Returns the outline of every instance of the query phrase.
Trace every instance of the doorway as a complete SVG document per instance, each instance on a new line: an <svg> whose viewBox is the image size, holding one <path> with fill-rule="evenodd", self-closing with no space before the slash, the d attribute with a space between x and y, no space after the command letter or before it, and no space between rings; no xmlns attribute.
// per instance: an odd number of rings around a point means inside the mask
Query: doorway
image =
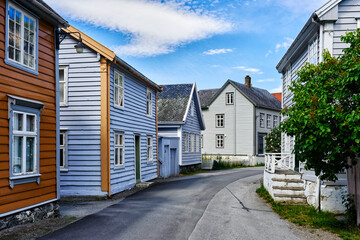
<svg viewBox="0 0 360 240"><path fill-rule="evenodd" d="M142 182L141 181L141 167L140 150L140 137L139 135L135 135L135 173L136 183Z"/></svg>

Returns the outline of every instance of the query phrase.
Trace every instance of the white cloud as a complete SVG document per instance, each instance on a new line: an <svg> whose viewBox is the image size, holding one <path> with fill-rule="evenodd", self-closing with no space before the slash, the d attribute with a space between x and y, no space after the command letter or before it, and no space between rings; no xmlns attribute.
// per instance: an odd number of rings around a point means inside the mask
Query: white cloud
<svg viewBox="0 0 360 240"><path fill-rule="evenodd" d="M255 68L251 68L243 66L237 66L232 68L240 70L242 70L249 73L259 74L263 74L263 72L259 69Z"/></svg>
<svg viewBox="0 0 360 240"><path fill-rule="evenodd" d="M276 80L272 78L267 78L269 79L263 79L257 80L255 81L261 83L266 82L273 82Z"/></svg>
<svg viewBox="0 0 360 240"><path fill-rule="evenodd" d="M231 49L212 49L208 50L204 52L203 53L203 54L208 55L223 54L233 52L233 50Z"/></svg>
<svg viewBox="0 0 360 240"><path fill-rule="evenodd" d="M168 2L161 2L146 0L138 0L134 1L122 0L87 0L86 3L82 0L46 0L50 5L67 17L71 19L81 21L99 27L128 34L130 40L129 44L123 45L114 44L113 50L117 53L122 55L141 56L151 56L173 52L179 46L194 41L231 31L234 27L230 22L202 11L192 10L183 5L172 1Z"/></svg>
<svg viewBox="0 0 360 240"><path fill-rule="evenodd" d="M330 0L315 0L317 1L311 0L301 0L303 1L295 0L285 0L287 1L281 0L273 0L273 4L274 3L277 5L284 7L290 11L297 13L312 12L313 12Z"/></svg>
<svg viewBox="0 0 360 240"><path fill-rule="evenodd" d="M270 90L270 93L277 93L282 92L282 85L281 85L278 87Z"/></svg>
<svg viewBox="0 0 360 240"><path fill-rule="evenodd" d="M287 37L286 37L284 42L276 44L275 48L275 52L278 52L281 48L285 48L285 49L289 48L294 40L294 39Z"/></svg>
<svg viewBox="0 0 360 240"><path fill-rule="evenodd" d="M270 49L265 55L265 57L267 57L273 53Z"/></svg>

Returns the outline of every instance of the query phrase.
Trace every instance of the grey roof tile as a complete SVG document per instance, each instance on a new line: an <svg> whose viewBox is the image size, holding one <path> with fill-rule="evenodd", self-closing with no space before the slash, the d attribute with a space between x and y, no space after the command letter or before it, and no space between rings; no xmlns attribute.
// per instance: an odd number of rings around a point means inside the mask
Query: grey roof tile
<svg viewBox="0 0 360 240"><path fill-rule="evenodd" d="M219 88L215 89L211 89L203 90L198 91L199 99L200 97L201 108L203 108L207 107L214 95L218 92Z"/></svg>

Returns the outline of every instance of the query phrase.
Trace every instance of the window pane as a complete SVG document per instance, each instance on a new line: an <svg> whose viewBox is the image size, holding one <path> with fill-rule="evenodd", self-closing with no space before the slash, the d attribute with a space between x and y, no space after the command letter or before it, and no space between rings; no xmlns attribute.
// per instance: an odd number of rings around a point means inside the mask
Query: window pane
<svg viewBox="0 0 360 240"><path fill-rule="evenodd" d="M15 9L11 7L9 7L9 18L15 20Z"/></svg>
<svg viewBox="0 0 360 240"><path fill-rule="evenodd" d="M60 82L59 85L60 90L59 88L60 99L60 103L63 103L65 98L64 95L64 82Z"/></svg>
<svg viewBox="0 0 360 240"><path fill-rule="evenodd" d="M34 32L35 30L35 22L32 20L30 20L30 30Z"/></svg>
<svg viewBox="0 0 360 240"><path fill-rule="evenodd" d="M123 154L123 148L121 148L119 149L120 153L120 164L123 164L124 163Z"/></svg>
<svg viewBox="0 0 360 240"><path fill-rule="evenodd" d="M14 27L15 23L14 22L10 20L9 23L9 29L10 33L15 33L15 25Z"/></svg>
<svg viewBox="0 0 360 240"><path fill-rule="evenodd" d="M66 136L62 133L60 133L60 146L63 146L64 144L64 136Z"/></svg>
<svg viewBox="0 0 360 240"><path fill-rule="evenodd" d="M20 12L16 11L16 22L20 24L21 22L21 16L22 14Z"/></svg>
<svg viewBox="0 0 360 240"><path fill-rule="evenodd" d="M119 105L122 106L123 106L123 89L119 89Z"/></svg>
<svg viewBox="0 0 360 240"><path fill-rule="evenodd" d="M115 87L115 91L114 95L115 105L119 105L119 88L117 87Z"/></svg>
<svg viewBox="0 0 360 240"><path fill-rule="evenodd" d="M64 69L59 69L59 81L62 82L64 81Z"/></svg>
<svg viewBox="0 0 360 240"><path fill-rule="evenodd" d="M25 28L29 28L29 18L26 16L24 16L24 26Z"/></svg>
<svg viewBox="0 0 360 240"><path fill-rule="evenodd" d="M27 115L26 118L26 124L27 122L26 127L27 125L26 129L27 127L26 131L33 132L35 132L35 116L31 115Z"/></svg>
<svg viewBox="0 0 360 240"><path fill-rule="evenodd" d="M26 140L26 172L32 172L34 171L34 167L35 149L35 138L29 137L27 137Z"/></svg>
<svg viewBox="0 0 360 240"><path fill-rule="evenodd" d="M23 63L26 65L28 65L28 55L24 53L23 57L24 55Z"/></svg>
<svg viewBox="0 0 360 240"><path fill-rule="evenodd" d="M119 163L119 148L115 148L115 165L118 165Z"/></svg>
<svg viewBox="0 0 360 240"><path fill-rule="evenodd" d="M16 50L15 53L15 60L18 62L20 62L21 55L20 50Z"/></svg>
<svg viewBox="0 0 360 240"><path fill-rule="evenodd" d="M64 164L64 149L60 149L60 167L65 167Z"/></svg>
<svg viewBox="0 0 360 240"><path fill-rule="evenodd" d="M9 56L7 56L11 59L14 59L14 48L10 47L8 48L9 52Z"/></svg>
<svg viewBox="0 0 360 240"><path fill-rule="evenodd" d="M119 76L119 84L122 88L123 86L123 78L120 74Z"/></svg>
<svg viewBox="0 0 360 240"><path fill-rule="evenodd" d="M119 135L119 144L122 145L123 145L123 135Z"/></svg>
<svg viewBox="0 0 360 240"><path fill-rule="evenodd" d="M23 114L18 113L14 113L14 125L13 129L16 131L22 131L23 129Z"/></svg>
<svg viewBox="0 0 360 240"><path fill-rule="evenodd" d="M22 169L22 153L23 137L16 136L14 137L13 148L13 173L16 174L21 173Z"/></svg>

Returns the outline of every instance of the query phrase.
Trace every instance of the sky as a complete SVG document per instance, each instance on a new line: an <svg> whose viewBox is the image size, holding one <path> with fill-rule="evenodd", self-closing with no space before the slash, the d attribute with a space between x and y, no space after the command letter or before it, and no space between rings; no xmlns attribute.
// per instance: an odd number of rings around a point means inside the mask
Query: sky
<svg viewBox="0 0 360 240"><path fill-rule="evenodd" d="M328 0L177 0L60 0L44 0L73 26L112 50L120 57L157 84L191 83L196 82L198 90L205 89L219 88L229 79L242 83L246 75L251 75L253 86L266 89L271 92L281 92L281 75L276 71L276 66L313 12Z"/></svg>

